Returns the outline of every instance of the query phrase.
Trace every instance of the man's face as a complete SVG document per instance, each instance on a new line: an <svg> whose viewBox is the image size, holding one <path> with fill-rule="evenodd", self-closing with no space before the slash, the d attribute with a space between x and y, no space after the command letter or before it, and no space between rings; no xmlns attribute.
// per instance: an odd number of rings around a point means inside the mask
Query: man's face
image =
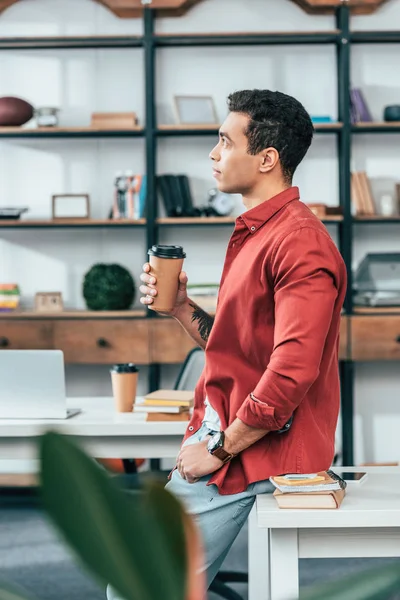
<svg viewBox="0 0 400 600"><path fill-rule="evenodd" d="M260 179L260 155L250 155L247 150L248 148L248 141L245 133L249 120L248 116L242 113L230 112L220 129L218 144L214 147L209 156L213 162L213 175L216 180L217 187L221 192L230 193L238 193L245 195L251 191Z"/></svg>

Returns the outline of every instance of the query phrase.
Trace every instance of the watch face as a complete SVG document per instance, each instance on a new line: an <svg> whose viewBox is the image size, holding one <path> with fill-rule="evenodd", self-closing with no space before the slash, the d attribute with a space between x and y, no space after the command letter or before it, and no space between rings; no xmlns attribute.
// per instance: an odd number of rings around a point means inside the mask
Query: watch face
<svg viewBox="0 0 400 600"><path fill-rule="evenodd" d="M212 453L217 449L223 446L223 436L222 432L217 432L209 441L207 447L209 452Z"/></svg>

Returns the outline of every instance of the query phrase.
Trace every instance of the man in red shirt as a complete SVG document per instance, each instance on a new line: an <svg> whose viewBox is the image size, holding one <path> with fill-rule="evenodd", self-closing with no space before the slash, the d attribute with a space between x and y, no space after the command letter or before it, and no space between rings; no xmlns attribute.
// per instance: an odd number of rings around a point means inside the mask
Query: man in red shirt
<svg viewBox="0 0 400 600"><path fill-rule="evenodd" d="M324 226L300 199L298 188L292 186L293 174L307 152L313 138L313 124L303 106L295 99L282 93L265 90L246 90L231 94L228 99L229 115L221 127L218 143L209 154L219 191L242 194L246 211L238 217L227 249L215 319L191 301L186 292L187 276L182 272L175 306L171 314L205 351L206 365L195 392L195 407L168 488L182 499L189 511L197 516L204 538L208 581L211 582L250 511L256 494L272 491L269 476L287 473L308 473L329 469L334 456L334 443L340 400L338 366L338 352L340 317L346 289L346 269L340 254ZM157 292L157 284L146 263L141 278L142 304L149 305Z"/></svg>

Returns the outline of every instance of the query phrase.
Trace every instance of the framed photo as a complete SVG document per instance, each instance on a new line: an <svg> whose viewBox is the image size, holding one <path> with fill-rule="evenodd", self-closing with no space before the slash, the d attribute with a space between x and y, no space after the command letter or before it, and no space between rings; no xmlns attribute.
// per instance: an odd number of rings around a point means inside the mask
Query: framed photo
<svg viewBox="0 0 400 600"><path fill-rule="evenodd" d="M216 111L213 99L211 96L183 96L179 95L174 97L175 109L179 124L184 125L213 125L218 127L220 125Z"/></svg>
<svg viewBox="0 0 400 600"><path fill-rule="evenodd" d="M90 219L90 206L89 195L85 194L60 194L52 196L52 220L61 219Z"/></svg>

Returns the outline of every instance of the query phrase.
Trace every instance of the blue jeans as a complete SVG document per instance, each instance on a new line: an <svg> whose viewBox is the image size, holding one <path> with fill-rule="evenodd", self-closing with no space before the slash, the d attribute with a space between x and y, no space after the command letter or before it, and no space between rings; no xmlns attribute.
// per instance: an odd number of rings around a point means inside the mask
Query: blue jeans
<svg viewBox="0 0 400 600"><path fill-rule="evenodd" d="M255 500L256 495L264 493L272 493L275 489L269 480L253 483L243 492L232 495L219 495L217 485L206 485L211 475L202 478L194 484L190 484L180 476L178 469L173 472L171 479L165 488L179 498L186 509L194 518L200 530L205 554L205 561L204 568L207 572L207 582L209 586L219 570L233 543L247 519ZM203 423L201 428L186 440L184 445L198 443L212 433Z"/></svg>
<svg viewBox="0 0 400 600"><path fill-rule="evenodd" d="M204 570L206 571L208 588L218 572L233 543L247 519L255 500L256 495L264 493L272 493L275 489L269 480L253 483L242 493L231 495L220 495L215 485L206 486L211 475L202 478L194 484L190 484L180 476L179 471L175 469L170 480L166 485L166 489L177 497L183 504L187 512L193 516L200 530L205 557ZM185 440L184 445L200 442L213 432L203 424L201 428L191 436ZM107 600L121 600L108 585L107 592Z"/></svg>

